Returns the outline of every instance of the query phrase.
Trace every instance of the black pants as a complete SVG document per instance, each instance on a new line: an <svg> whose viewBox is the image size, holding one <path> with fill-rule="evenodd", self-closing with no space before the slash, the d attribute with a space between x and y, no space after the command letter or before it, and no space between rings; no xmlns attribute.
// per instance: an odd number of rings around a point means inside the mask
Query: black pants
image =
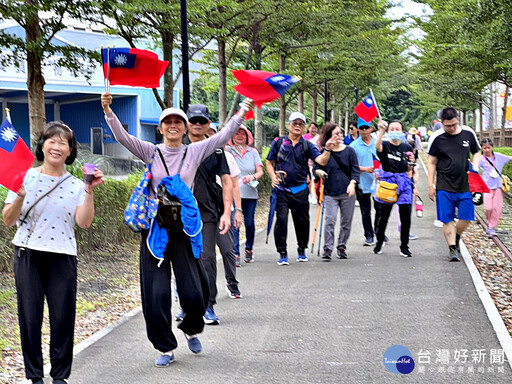
<svg viewBox="0 0 512 384"><path fill-rule="evenodd" d="M189 237L181 230L169 232L169 241L164 256L164 260L159 268L157 259L149 252L146 242L148 231L143 231L141 238L140 263L140 276L143 313L145 318L148 338L155 348L163 353L173 350L177 347L177 340L171 329L172 322L171 307L173 293L171 285L171 263L173 268L181 307L185 314L183 320L178 326L185 334L190 335L201 333L204 327L203 315L206 309L206 300L209 294L207 279L201 260L194 258Z"/></svg>
<svg viewBox="0 0 512 384"><path fill-rule="evenodd" d="M215 246L218 245L222 256L225 272L225 276L228 283L233 285L238 284L236 277L236 258L233 249L233 237L230 229L225 235L219 235L218 223L203 223L203 252L200 256L207 275L210 294L208 300L208 305L213 306L216 302L216 297L218 293L217 284L217 263Z"/></svg>
<svg viewBox="0 0 512 384"><path fill-rule="evenodd" d="M369 238L373 239L376 232L376 228L374 231L374 226L372 226L371 209L372 193L363 193L361 189L356 188L356 196L360 206L361 215L365 238ZM379 207L374 200L375 214L375 221L374 219L375 227L379 216Z"/></svg>
<svg viewBox="0 0 512 384"><path fill-rule="evenodd" d="M274 229L274 236L277 252L281 254L287 254L287 240L288 214L290 209L297 239L298 248L305 249L308 247L310 221L309 214L309 206L308 197L309 191L307 188L296 194L290 192L279 190L277 192L276 217L276 221Z"/></svg>
<svg viewBox="0 0 512 384"><path fill-rule="evenodd" d="M77 287L77 261L75 256L24 249L15 246L14 268L21 342L25 366L26 378L31 379L44 378L41 342L41 331L43 318L44 298L46 297L49 309L50 331L50 355L51 367L50 376L54 379L66 379L70 376L72 363Z"/></svg>
<svg viewBox="0 0 512 384"><path fill-rule="evenodd" d="M376 221L377 246L382 246L383 242L384 242L385 232L392 209L395 204L378 203L380 202L375 201L375 205L378 206L379 214L378 218ZM401 230L400 235L401 241L400 250L403 251L408 250L409 237L411 222L411 204L398 204L401 224Z"/></svg>

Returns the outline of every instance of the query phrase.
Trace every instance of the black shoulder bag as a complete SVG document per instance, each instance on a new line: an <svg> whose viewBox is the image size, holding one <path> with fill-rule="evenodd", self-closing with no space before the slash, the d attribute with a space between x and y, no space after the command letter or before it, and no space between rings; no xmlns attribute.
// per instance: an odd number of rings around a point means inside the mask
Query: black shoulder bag
<svg viewBox="0 0 512 384"><path fill-rule="evenodd" d="M215 205L218 216L217 219L220 219L224 211L223 188L215 181L212 182L206 173L202 165L198 166L198 170L204 179L207 187ZM220 164L222 152L218 153L216 151L217 160L217 164Z"/></svg>
<svg viewBox="0 0 512 384"><path fill-rule="evenodd" d="M181 203L175 195L171 195L164 184L160 184L157 188L157 192L156 195L159 201L156 219L160 226L167 229L178 229L183 227L181 216ZM165 160L159 148L157 150L164 166L168 176L170 176ZM182 168L187 151L187 147L185 147L184 153L179 166L178 173L179 174Z"/></svg>

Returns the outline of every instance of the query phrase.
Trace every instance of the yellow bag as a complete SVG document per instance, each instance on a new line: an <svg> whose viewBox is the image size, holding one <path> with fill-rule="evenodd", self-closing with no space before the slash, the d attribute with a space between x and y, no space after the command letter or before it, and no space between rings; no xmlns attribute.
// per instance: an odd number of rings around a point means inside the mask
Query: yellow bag
<svg viewBox="0 0 512 384"><path fill-rule="evenodd" d="M384 181L380 181L378 184L376 193L376 197L382 201L385 202L389 203L393 203L397 201L398 197L397 191L398 185L395 183L391 183Z"/></svg>
<svg viewBox="0 0 512 384"><path fill-rule="evenodd" d="M506 175L501 174L501 178L502 184L501 188L504 193L509 192L510 188L510 178Z"/></svg>

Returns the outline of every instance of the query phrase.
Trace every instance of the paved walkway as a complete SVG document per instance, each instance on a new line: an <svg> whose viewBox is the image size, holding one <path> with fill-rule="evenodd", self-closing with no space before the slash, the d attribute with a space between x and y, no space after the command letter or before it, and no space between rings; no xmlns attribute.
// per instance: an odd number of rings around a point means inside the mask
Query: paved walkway
<svg viewBox="0 0 512 384"><path fill-rule="evenodd" d="M434 227L434 205L425 197L425 214L423 218L414 218L412 229L421 238L410 243L414 258L405 259L399 256L399 239L394 212L387 231L390 241L381 255L374 255L371 247L364 247L359 208L355 212L352 236L348 247L349 259L324 262L314 254L308 263L296 263L293 257L289 266L278 267L273 239L266 246L264 233L258 233L254 252L256 262L238 269L243 300L231 300L221 289L216 309L222 324L207 327L201 337L204 352L195 356L188 350L183 335L178 334L180 344L176 352L176 362L164 369L154 368L153 363L158 354L147 341L142 313L138 313L76 356L70 383L75 384L87 383L104 384L135 383L383 383L408 382L431 383L512 383L512 371L496 335L479 295L465 262L449 263L446 256L447 249L441 229ZM415 363L415 370L407 375L393 374L383 365L383 357L387 349L397 344L407 347ZM292 229L288 240L290 254L294 256L295 237ZM220 262L218 286L224 287L222 266ZM423 196L427 197L424 172L420 186ZM317 208L312 206L310 214L313 224ZM385 355L396 360L399 356Z"/></svg>

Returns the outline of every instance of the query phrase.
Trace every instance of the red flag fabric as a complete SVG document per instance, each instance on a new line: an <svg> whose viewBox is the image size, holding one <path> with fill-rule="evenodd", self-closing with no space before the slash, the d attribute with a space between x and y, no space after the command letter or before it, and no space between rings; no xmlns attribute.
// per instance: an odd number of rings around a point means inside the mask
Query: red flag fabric
<svg viewBox="0 0 512 384"><path fill-rule="evenodd" d="M472 193L478 192L483 193L490 193L490 190L480 174L475 170L471 162L469 161L468 160L469 165L468 180L470 191Z"/></svg>
<svg viewBox="0 0 512 384"><path fill-rule="evenodd" d="M23 182L24 177L27 171L31 166L35 159L35 157L25 143L7 118L0 127L0 184L14 192L18 192Z"/></svg>
<svg viewBox="0 0 512 384"><path fill-rule="evenodd" d="M294 84L301 80L298 77L258 70L234 70L232 72L234 76L240 83L233 88L240 94L253 100L259 109L264 104L275 100L281 96Z"/></svg>
<svg viewBox="0 0 512 384"><path fill-rule="evenodd" d="M372 121L372 120L378 116L378 110L374 99L372 93L366 97L354 108L354 112L355 112L357 116L368 122Z"/></svg>
<svg viewBox="0 0 512 384"><path fill-rule="evenodd" d="M254 118L255 116L254 111L252 110L250 110L245 116L244 120L250 120Z"/></svg>
<svg viewBox="0 0 512 384"><path fill-rule="evenodd" d="M160 61L156 53L150 51L134 48L103 48L102 50L104 77L109 80L111 85L121 85L136 86L148 88L158 88L160 85L160 80L168 66L168 61Z"/></svg>

